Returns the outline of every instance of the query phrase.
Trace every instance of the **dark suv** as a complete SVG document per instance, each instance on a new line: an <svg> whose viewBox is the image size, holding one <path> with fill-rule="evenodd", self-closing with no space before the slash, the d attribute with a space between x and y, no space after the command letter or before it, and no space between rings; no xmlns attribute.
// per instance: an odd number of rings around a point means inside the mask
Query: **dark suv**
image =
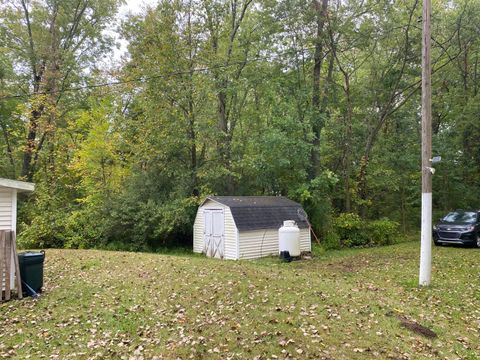
<svg viewBox="0 0 480 360"><path fill-rule="evenodd" d="M479 211L474 211L456 210L448 214L433 226L433 238L435 245L448 244L454 244L471 245L480 247L480 215Z"/></svg>

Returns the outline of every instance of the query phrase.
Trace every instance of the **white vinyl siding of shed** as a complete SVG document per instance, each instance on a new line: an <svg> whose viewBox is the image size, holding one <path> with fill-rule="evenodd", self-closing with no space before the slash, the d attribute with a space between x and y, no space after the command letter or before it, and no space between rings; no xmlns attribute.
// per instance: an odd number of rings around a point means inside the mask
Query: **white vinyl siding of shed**
<svg viewBox="0 0 480 360"><path fill-rule="evenodd" d="M197 253L202 253L204 249L204 209L222 209L224 212L224 242L225 246L224 259L238 259L237 246L237 229L229 207L210 200L207 200L198 210L194 225L193 238L193 250Z"/></svg>
<svg viewBox="0 0 480 360"><path fill-rule="evenodd" d="M1 188L0 186L0 230L16 230L16 189Z"/></svg>
<svg viewBox="0 0 480 360"><path fill-rule="evenodd" d="M300 229L300 250L302 251L311 252L311 236L310 229L308 228L304 228Z"/></svg>
<svg viewBox="0 0 480 360"><path fill-rule="evenodd" d="M274 229L260 229L262 230L242 231L239 232L239 259L252 259L267 256L278 254L278 230Z"/></svg>
<svg viewBox="0 0 480 360"><path fill-rule="evenodd" d="M253 259L263 257L265 256L278 255L279 247L278 229L261 229L263 230L243 231L239 231L239 259ZM311 251L311 243L310 232L308 228L304 229L300 229L300 251Z"/></svg>
<svg viewBox="0 0 480 360"><path fill-rule="evenodd" d="M204 218L203 209L204 208L200 207L198 209L193 228L193 251L196 253L202 253L204 245L204 239L203 241L204 231Z"/></svg>

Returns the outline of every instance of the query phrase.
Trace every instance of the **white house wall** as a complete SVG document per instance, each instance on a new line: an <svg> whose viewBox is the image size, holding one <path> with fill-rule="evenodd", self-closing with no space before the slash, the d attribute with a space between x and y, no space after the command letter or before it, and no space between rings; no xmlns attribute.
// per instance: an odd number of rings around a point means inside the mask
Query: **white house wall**
<svg viewBox="0 0 480 360"><path fill-rule="evenodd" d="M267 256L278 255L279 250L278 245L279 241L278 236L278 229L262 229L264 230L243 231L239 232L239 259L253 259ZM311 241L309 229L300 229L300 251L311 251Z"/></svg>
<svg viewBox="0 0 480 360"><path fill-rule="evenodd" d="M229 207L210 200L207 200L203 205L199 207L194 224L193 239L193 251L197 253L202 253L204 249L204 220L203 209L224 209L224 225L225 237L224 241L225 247L225 259L238 259L237 250L237 229Z"/></svg>
<svg viewBox="0 0 480 360"><path fill-rule="evenodd" d="M13 219L16 214L16 196L14 200L13 194L14 190L4 188L0 188L0 230L14 230L14 226L15 219Z"/></svg>
<svg viewBox="0 0 480 360"><path fill-rule="evenodd" d="M4 188L0 187L0 230L11 230L16 231L16 225L17 203L16 205L17 197L17 189ZM15 288L14 274L14 256L12 252L11 266L10 273L10 288L13 289ZM0 288L3 292L5 289L5 285L4 281L3 276L0 275Z"/></svg>

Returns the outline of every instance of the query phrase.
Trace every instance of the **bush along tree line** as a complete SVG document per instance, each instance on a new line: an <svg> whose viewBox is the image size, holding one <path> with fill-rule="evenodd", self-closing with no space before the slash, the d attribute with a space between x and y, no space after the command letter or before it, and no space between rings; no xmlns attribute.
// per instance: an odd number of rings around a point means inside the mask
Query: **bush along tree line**
<svg viewBox="0 0 480 360"><path fill-rule="evenodd" d="M395 241L397 230L407 234L418 228L420 203L420 123L421 5L419 1L259 0L159 0L158 4L116 23L119 0L30 1L26 0L0 0L0 176L36 182L36 194L24 200L20 213L23 246L84 248L101 247L141 250L189 244L197 205L207 195L285 195L303 204L316 232L328 247L381 245ZM476 207L480 189L479 96L480 0L437 0L433 6L433 153L443 156L434 178L434 207L439 213L455 208ZM120 61L111 61L115 30L128 42L128 49Z"/></svg>

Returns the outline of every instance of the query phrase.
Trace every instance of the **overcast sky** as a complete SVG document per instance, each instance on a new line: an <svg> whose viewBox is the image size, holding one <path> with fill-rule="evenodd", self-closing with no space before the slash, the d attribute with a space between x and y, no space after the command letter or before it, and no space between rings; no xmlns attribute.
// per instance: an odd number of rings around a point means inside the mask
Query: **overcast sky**
<svg viewBox="0 0 480 360"><path fill-rule="evenodd" d="M124 16L130 12L134 14L137 14L141 12L145 7L145 5L152 5L158 2L156 1L158 0L127 0L125 5L121 6L119 13L120 16Z"/></svg>
<svg viewBox="0 0 480 360"><path fill-rule="evenodd" d="M152 6L158 2L158 0L126 0L126 4L121 6L117 15L118 23L128 15L131 14L136 15L140 13L148 6ZM125 39L121 39L117 33L113 31L109 31L109 34L114 36L120 44L120 49L114 49L113 54L113 58L114 62L119 62L121 58L126 52L128 43Z"/></svg>

